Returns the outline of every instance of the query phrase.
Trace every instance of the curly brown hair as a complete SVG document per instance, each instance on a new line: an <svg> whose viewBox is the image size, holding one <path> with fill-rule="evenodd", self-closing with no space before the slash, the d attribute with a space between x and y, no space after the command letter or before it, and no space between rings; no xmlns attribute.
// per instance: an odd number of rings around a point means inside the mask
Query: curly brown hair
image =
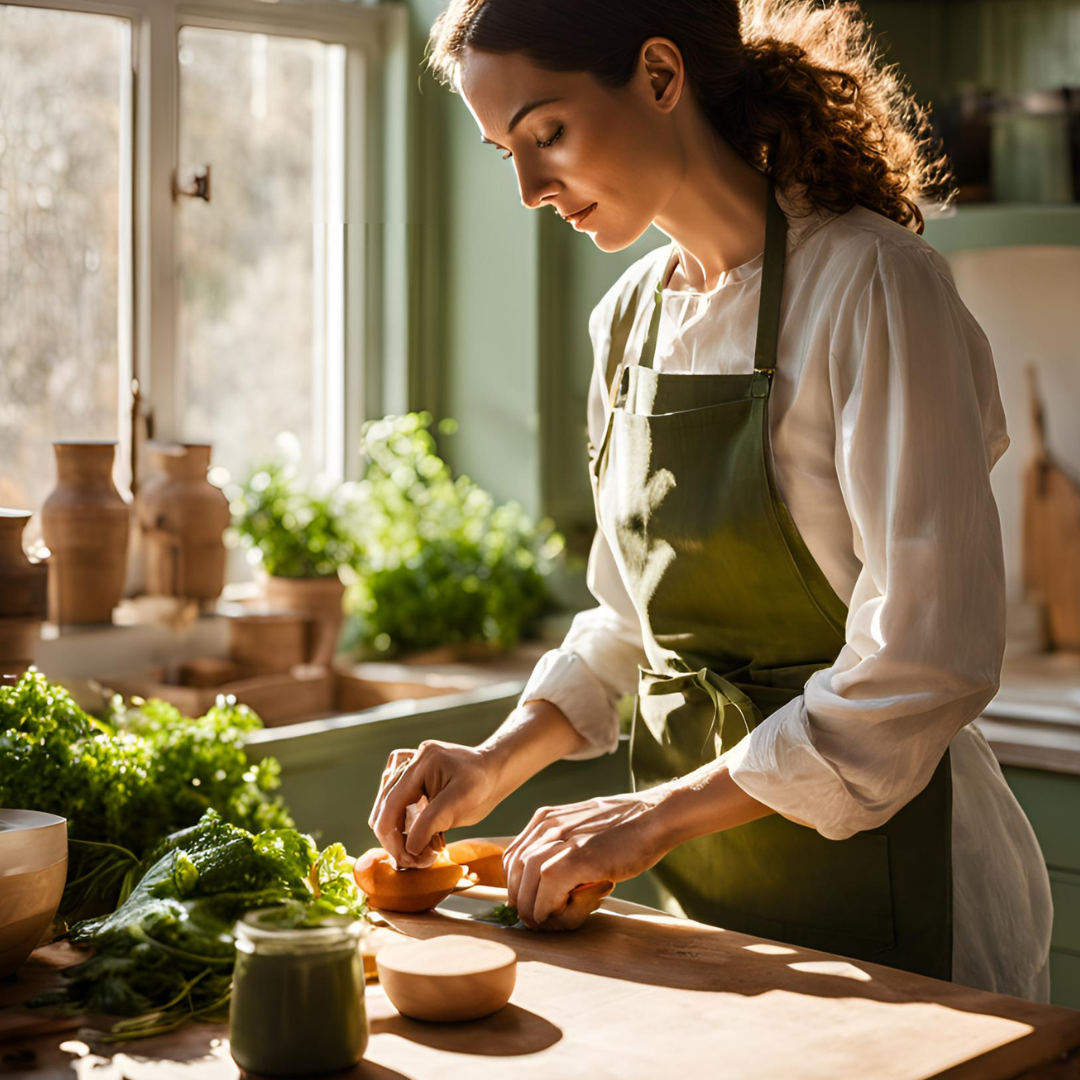
<svg viewBox="0 0 1080 1080"><path fill-rule="evenodd" d="M426 60L437 79L452 88L466 46L496 52L520 52L549 70L588 72L612 89L627 85L637 67L641 45L651 36L669 38L681 51L690 85L710 121L743 159L773 178L779 188L801 190L812 203L840 214L860 204L922 234L924 219L919 205L947 206L956 195L949 163L932 135L928 111L918 103L896 65L885 64L869 23L856 3L813 0L555 0L451 0L432 27Z"/></svg>

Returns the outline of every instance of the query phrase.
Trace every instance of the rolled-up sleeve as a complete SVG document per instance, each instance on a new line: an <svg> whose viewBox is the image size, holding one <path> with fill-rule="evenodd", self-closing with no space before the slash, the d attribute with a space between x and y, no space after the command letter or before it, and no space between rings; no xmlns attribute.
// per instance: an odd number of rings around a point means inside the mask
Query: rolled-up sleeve
<svg viewBox="0 0 1080 1080"><path fill-rule="evenodd" d="M851 520L855 553L862 564L849 605L845 645L833 665L812 675L802 695L768 718L726 757L734 782L763 804L836 840L882 824L925 787L953 736L980 713L997 689L1004 644L1004 574L999 519L989 480L990 470L1008 444L989 342L957 294L944 260L927 246L878 244L874 268L835 327L830 354L837 473Z"/></svg>
<svg viewBox="0 0 1080 1080"><path fill-rule="evenodd" d="M558 707L587 742L581 750L567 756L567 760L584 760L615 751L619 734L618 703L625 694L637 691L638 665L646 662L639 617L625 588L604 533L598 527L590 552L586 583L600 606L578 613L560 647L544 654L534 669L519 700L519 705L532 700L545 700ZM606 402L602 374L606 357L612 292L592 312L589 325L596 360L588 401L588 430L593 447L600 445L606 420Z"/></svg>

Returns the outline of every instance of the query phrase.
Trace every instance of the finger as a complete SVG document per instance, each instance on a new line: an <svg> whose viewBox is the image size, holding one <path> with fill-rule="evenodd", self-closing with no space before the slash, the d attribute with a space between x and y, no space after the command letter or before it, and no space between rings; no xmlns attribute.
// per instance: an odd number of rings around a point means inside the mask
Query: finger
<svg viewBox="0 0 1080 1080"><path fill-rule="evenodd" d="M535 814L533 820L523 833L515 839L512 852L509 847L503 858L504 876L507 882L508 902L516 905L515 897L520 886L526 863L537 845L547 839L549 831L555 823L555 819L545 817L538 820L537 815L551 813L551 808L545 808Z"/></svg>
<svg viewBox="0 0 1080 1080"><path fill-rule="evenodd" d="M536 929L536 924L533 918L533 911L541 873L543 856L539 850L531 849L524 858L522 870L517 884L516 897L513 903L522 922L531 929Z"/></svg>
<svg viewBox="0 0 1080 1080"><path fill-rule="evenodd" d="M591 913L600 907L604 898L612 892L614 884L610 879L576 886L571 890L567 905L560 911L555 911L545 919L540 929L553 931L577 929Z"/></svg>
<svg viewBox="0 0 1080 1080"><path fill-rule="evenodd" d="M402 773L402 764L411 759L415 752L411 750L399 750L394 751L389 755L387 764L382 773L378 792L368 819L369 827L374 828L374 823L380 812L387 793Z"/></svg>
<svg viewBox="0 0 1080 1080"><path fill-rule="evenodd" d="M406 851L417 857L430 846L434 851L439 849L434 842L444 831L453 827L454 815L450 805L452 796L450 787L447 787L426 806L409 829L405 845ZM445 846L444 839L441 846Z"/></svg>
<svg viewBox="0 0 1080 1080"><path fill-rule="evenodd" d="M545 806L537 809L532 816L524 829L510 842L504 853L504 860L515 855L529 843L530 838L537 828L551 814L556 810L552 807Z"/></svg>
<svg viewBox="0 0 1080 1080"><path fill-rule="evenodd" d="M409 804L418 800L424 793L423 769L412 764L387 792L372 828L384 849L392 855L398 865L409 864L404 842L405 812Z"/></svg>
<svg viewBox="0 0 1080 1080"><path fill-rule="evenodd" d="M533 909L533 919L540 928L553 913L565 911L569 902L571 892L576 884L573 857L576 851L571 846L564 844L556 848L543 866L538 883Z"/></svg>

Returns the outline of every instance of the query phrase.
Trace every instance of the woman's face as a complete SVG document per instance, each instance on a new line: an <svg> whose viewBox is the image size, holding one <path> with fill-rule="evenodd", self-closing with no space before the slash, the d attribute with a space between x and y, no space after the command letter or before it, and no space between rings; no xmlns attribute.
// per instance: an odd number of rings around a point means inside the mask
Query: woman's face
<svg viewBox="0 0 1080 1080"><path fill-rule="evenodd" d="M662 210L678 184L682 169L682 156L670 114L681 88L681 70L673 74L645 60L645 45L642 60L630 84L610 90L589 73L547 71L519 53L495 53L468 47L462 60L458 88L479 127L483 141L494 143L516 171L522 205L534 209L550 206L578 230L589 234L598 248L606 252L624 249L642 235Z"/></svg>

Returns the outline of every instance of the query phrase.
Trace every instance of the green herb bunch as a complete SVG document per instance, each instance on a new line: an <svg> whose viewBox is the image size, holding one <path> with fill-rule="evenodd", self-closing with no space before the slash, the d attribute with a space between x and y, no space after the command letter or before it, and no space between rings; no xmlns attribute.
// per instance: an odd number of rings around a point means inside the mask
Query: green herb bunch
<svg viewBox="0 0 1080 1080"><path fill-rule="evenodd" d="M454 477L448 464L438 455L427 412L386 418L365 424L362 444L368 462L358 489L362 512L363 555L358 579L347 599L353 639L381 653L421 649L447 643L480 642L508 647L527 634L551 602L545 579L564 544L548 520L536 526L516 501L498 505L492 496L466 476ZM453 421L443 421L438 430L446 436L457 429Z"/></svg>
<svg viewBox="0 0 1080 1080"><path fill-rule="evenodd" d="M316 925L327 916L364 917L367 903L354 882L351 863L340 843L319 852L311 837L288 828L263 831L256 835L224 821L219 814L209 810L195 826L169 836L152 855L152 864L123 904L112 914L77 924L71 930L71 941L94 949L90 960L64 971L68 986L31 1001L32 1006L60 1005L74 1013L97 1013L131 1018L115 1024L108 1037L112 1042L145 1037L175 1029L189 1019L223 1020L227 1017L235 955L233 931L237 921L249 911L280 905L280 923L293 927Z"/></svg>
<svg viewBox="0 0 1080 1080"><path fill-rule="evenodd" d="M110 910L125 899L143 869L145 855L166 835L197 822L208 808L216 810L229 822L253 831L293 825L279 798L271 794L280 784L280 767L273 758L250 764L242 747L245 734L263 725L248 707L220 702L203 717L189 720L165 702L150 701L126 708L117 697L106 720L98 720L85 713L65 690L32 669L13 687L0 687L0 805L10 808L32 809L67 817L70 842L68 880L59 915L65 921Z"/></svg>
<svg viewBox="0 0 1080 1080"><path fill-rule="evenodd" d="M241 540L257 553L267 573L273 576L292 578L316 578L336 575L340 567L354 565L358 555L353 485L306 484L302 482L293 463L284 461L269 461L257 467L242 485L232 485L228 490L234 527Z"/></svg>

